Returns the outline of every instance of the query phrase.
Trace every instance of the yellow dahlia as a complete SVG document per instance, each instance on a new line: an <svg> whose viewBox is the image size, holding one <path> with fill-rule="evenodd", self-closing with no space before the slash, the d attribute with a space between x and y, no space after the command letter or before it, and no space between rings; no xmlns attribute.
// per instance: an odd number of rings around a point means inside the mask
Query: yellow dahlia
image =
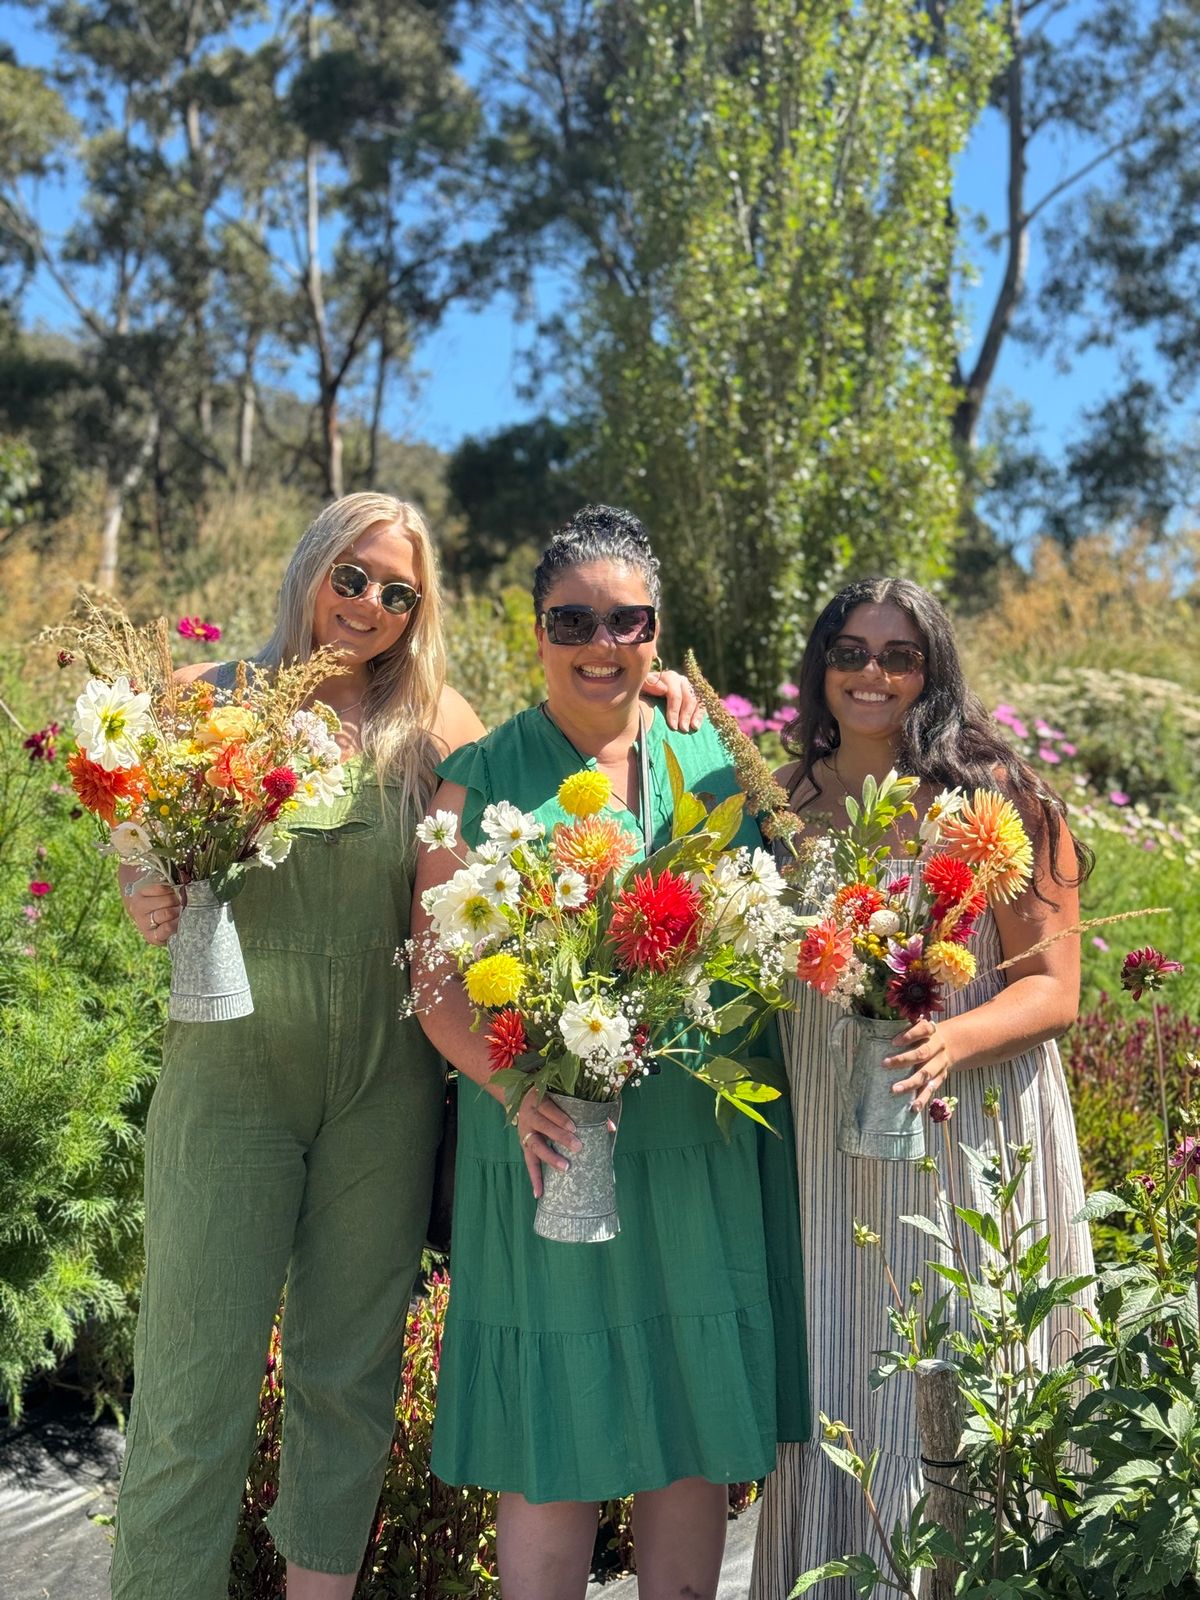
<svg viewBox="0 0 1200 1600"><path fill-rule="evenodd" d="M623 867L635 849L634 843L615 820L609 817L581 818L570 825L558 825L553 834L553 854L555 865L560 869L569 869L579 873L594 890L608 874Z"/></svg>
<svg viewBox="0 0 1200 1600"><path fill-rule="evenodd" d="M965 987L976 976L976 961L974 955L961 945L947 940L940 940L927 946L924 952L925 963L936 980L955 990Z"/></svg>
<svg viewBox="0 0 1200 1600"><path fill-rule="evenodd" d="M1012 900L1029 884L1032 874L1032 847L1019 814L1012 802L995 791L976 790L970 800L965 801L960 811L941 822L940 846L943 852L977 866L979 870L978 886L987 893L989 900Z"/></svg>
<svg viewBox="0 0 1200 1600"><path fill-rule="evenodd" d="M520 960L511 954L502 952L481 958L468 969L465 975L465 983L469 997L475 1004L495 1007L507 1005L515 1001L524 987L526 972Z"/></svg>
<svg viewBox="0 0 1200 1600"><path fill-rule="evenodd" d="M611 781L604 773L593 770L582 770L568 776L561 784L557 793L558 804L571 816L581 819L593 816L603 809L611 794Z"/></svg>

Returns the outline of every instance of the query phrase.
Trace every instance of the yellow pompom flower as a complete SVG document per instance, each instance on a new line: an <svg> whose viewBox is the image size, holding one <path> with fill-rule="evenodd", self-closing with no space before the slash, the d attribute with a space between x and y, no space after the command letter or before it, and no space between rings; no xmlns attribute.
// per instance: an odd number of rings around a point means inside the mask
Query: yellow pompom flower
<svg viewBox="0 0 1200 1600"><path fill-rule="evenodd" d="M562 782L557 792L558 804L571 816L581 819L593 816L600 812L609 800L612 786L609 778L604 773L593 770L581 770L570 775Z"/></svg>
<svg viewBox="0 0 1200 1600"><path fill-rule="evenodd" d="M496 1007L514 1002L524 987L526 972L520 960L511 954L501 952L481 958L468 969L465 975L465 983L469 997L474 1004Z"/></svg>
<svg viewBox="0 0 1200 1600"><path fill-rule="evenodd" d="M974 955L962 946L946 939L929 945L924 952L924 961L933 977L955 991L964 987L976 976L976 961Z"/></svg>

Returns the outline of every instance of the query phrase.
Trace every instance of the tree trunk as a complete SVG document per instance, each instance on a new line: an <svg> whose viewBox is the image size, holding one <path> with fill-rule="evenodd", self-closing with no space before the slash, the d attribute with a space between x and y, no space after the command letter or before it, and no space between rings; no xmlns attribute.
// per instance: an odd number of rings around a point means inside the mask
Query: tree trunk
<svg viewBox="0 0 1200 1600"><path fill-rule="evenodd" d="M378 488L378 449L382 412L386 388L386 376L390 358L390 349L387 334L388 312L386 306L381 323L369 438L369 453L367 473L367 487L373 489Z"/></svg>
<svg viewBox="0 0 1200 1600"><path fill-rule="evenodd" d="M256 414L256 393L254 381L254 368L258 339L257 334L250 334L246 340L243 370L239 387L239 416L237 458L237 480L239 488L245 486L252 468Z"/></svg>
<svg viewBox="0 0 1200 1600"><path fill-rule="evenodd" d="M305 158L306 196L306 288L317 347L325 490L336 499L343 495L342 445L338 415L338 381L331 358L320 255L319 227L320 215L319 177L319 145L314 141L308 141ZM316 60L318 53L313 0L307 0L305 15L306 53L310 61Z"/></svg>
<svg viewBox="0 0 1200 1600"><path fill-rule="evenodd" d="M962 1407L957 1370L951 1362L928 1359L919 1361L915 1369L917 1426L928 1496L924 1519L945 1528L961 1547L965 1529L966 1505L964 1464L959 1454L962 1432ZM926 1600L952 1600L960 1564L938 1557Z"/></svg>
<svg viewBox="0 0 1200 1600"><path fill-rule="evenodd" d="M115 594L117 581L120 534L126 501L140 481L156 447L159 433L159 420L156 412L151 414L143 441L136 455L120 478L110 478L106 494L99 563L97 568L96 587L105 593Z"/></svg>

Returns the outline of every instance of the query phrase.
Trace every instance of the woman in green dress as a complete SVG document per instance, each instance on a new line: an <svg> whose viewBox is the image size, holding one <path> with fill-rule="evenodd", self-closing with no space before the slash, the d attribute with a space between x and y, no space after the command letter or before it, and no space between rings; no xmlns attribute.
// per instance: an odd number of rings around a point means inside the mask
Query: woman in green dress
<svg viewBox="0 0 1200 1600"><path fill-rule="evenodd" d="M743 1119L727 1143L716 1125L711 1092L670 1065L626 1093L615 1159L623 1231L601 1246L547 1242L532 1227L543 1162L565 1167L547 1137L573 1142L573 1126L554 1104L526 1096L515 1129L506 1125L501 1095L489 1086L488 1051L461 986L417 959L413 980L443 986L420 1020L433 1043L461 1070L453 1285L442 1355L432 1468L445 1480L499 1490L498 1551L502 1588L514 1600L574 1600L585 1592L600 1500L632 1493L640 1593L649 1600L714 1595L724 1548L728 1483L765 1475L774 1462L776 1442L802 1437L806 1422L799 1322L802 1293L790 1115L784 1101L775 1104L780 1139ZM663 751L667 729L638 699L654 657L659 596L658 567L641 524L628 512L590 506L553 539L533 583L537 640L546 678L546 701L443 761L435 807L459 814L461 845L479 844L484 807L506 799L550 828L565 817L554 797L563 777L586 766L610 777L617 817L645 853L670 837L672 800ZM672 744L690 788L720 799L737 789L728 759L708 726ZM421 852L413 921L418 940L430 924L419 897L455 870L449 852ZM739 842L762 843L747 820Z"/></svg>

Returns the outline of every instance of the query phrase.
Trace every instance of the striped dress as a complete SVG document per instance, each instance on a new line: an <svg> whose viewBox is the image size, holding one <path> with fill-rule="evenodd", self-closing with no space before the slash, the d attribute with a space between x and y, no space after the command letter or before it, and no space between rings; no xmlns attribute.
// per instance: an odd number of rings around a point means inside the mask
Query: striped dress
<svg viewBox="0 0 1200 1600"><path fill-rule="evenodd" d="M927 1264L942 1251L931 1237L894 1219L905 1214L935 1215L934 1178L913 1164L853 1159L836 1150L837 1096L831 1081L829 1030L838 1011L812 989L800 988L797 1011L784 1014L783 1034L794 1108L807 1305L807 1353L814 1433L806 1443L780 1445L776 1471L767 1478L752 1576L751 1600L785 1600L800 1573L837 1557L865 1552L884 1563L856 1482L831 1463L820 1448L820 1412L851 1426L859 1454L881 1451L872 1491L889 1537L897 1518L906 1518L923 1489L911 1380L899 1373L872 1392L867 1379L881 1352L898 1346L886 1316L889 1300L877 1250L855 1247L851 1233L857 1220L880 1234L902 1293L915 1278L924 1281L927 1304L947 1287ZM999 1088L1006 1143L1030 1143L1034 1154L1018 1197L1020 1221L1043 1220L1052 1238L1048 1275L1087 1274L1094 1269L1088 1226L1071 1220L1084 1202L1084 1190L1071 1108L1058 1050L1050 1042L998 1066L954 1073L949 1089L959 1100L952 1126L954 1142L995 1151L997 1124L982 1113L985 1090ZM995 922L984 914L974 944L981 976L947 1001L945 1016L959 1014L990 999L1004 984L993 968L1003 958ZM1062 1308L1038 1329L1034 1353L1039 1362L1064 1359L1078 1344L1082 1323L1074 1308ZM955 1151L958 1203L987 1211L991 1204L969 1163ZM853 1600L851 1582L836 1578L817 1587L821 1600ZM945 1182L945 1150L940 1128L927 1126L927 1144ZM946 1309L966 1328L963 1305L956 1295Z"/></svg>

